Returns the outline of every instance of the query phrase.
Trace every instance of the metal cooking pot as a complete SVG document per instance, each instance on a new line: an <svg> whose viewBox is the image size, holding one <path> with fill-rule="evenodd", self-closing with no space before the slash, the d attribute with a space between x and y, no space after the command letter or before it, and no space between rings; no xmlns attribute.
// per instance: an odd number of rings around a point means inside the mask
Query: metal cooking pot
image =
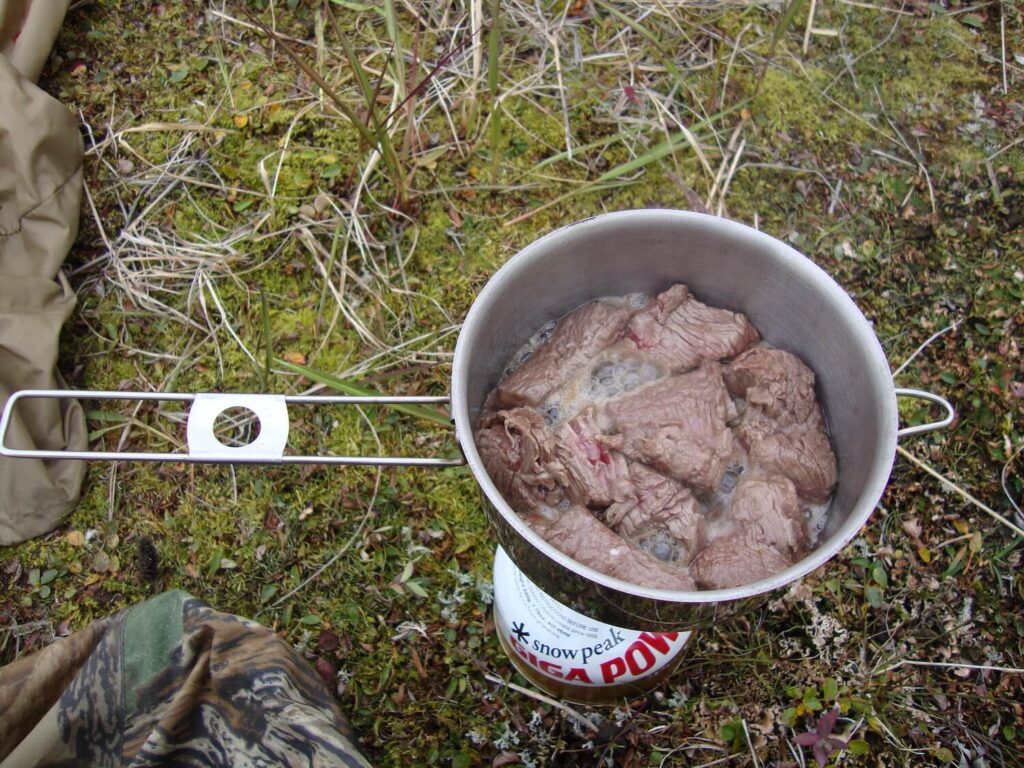
<svg viewBox="0 0 1024 768"><path fill-rule="evenodd" d="M816 265L783 242L744 225L703 214L666 210L635 210L597 216L550 233L516 254L487 283L470 309L457 342L453 368L452 404L458 442L483 493L485 509L501 544L521 571L552 597L589 617L635 629L695 629L749 606L751 600L798 579L828 561L856 535L868 519L888 482L898 437L947 426L953 419L953 409L944 399L926 392L895 389L887 360L871 326L844 290ZM799 355L816 373L818 390L838 460L838 482L828 522L815 549L789 569L743 587L691 592L652 589L624 582L576 562L537 535L503 499L484 469L473 436L485 399L512 354L543 324L596 297L659 292L683 281L702 302L743 312L771 344ZM896 396L922 397L942 405L948 413L942 421L898 430Z"/></svg>
<svg viewBox="0 0 1024 768"><path fill-rule="evenodd" d="M594 619L636 630L698 628L748 606L751 601L795 580L825 563L853 538L871 514L888 480L898 437L948 426L954 411L947 401L928 392L894 389L886 358L870 325L847 294L824 271L784 243L744 225L703 214L666 210L635 210L598 216L552 232L516 254L491 278L472 305L456 344L450 402L457 440L482 492L484 507L499 542L526 576L556 600ZM485 399L510 358L541 325L596 297L661 291L679 281L687 284L700 301L744 312L769 343L797 354L814 370L838 461L838 483L827 524L814 551L785 571L743 587L709 591L681 592L636 586L577 563L537 535L504 500L485 471L473 437ZM304 396L30 390L12 394L0 419L0 455L52 459L187 461L219 463L306 463L447 466L463 462L437 458L286 455L289 403L448 403L448 397ZM32 450L5 445L16 401L33 397L188 401L187 454ZM222 411L239 406L252 410L260 422L260 435L251 445L226 447L213 435L213 422ZM948 414L939 422L898 430L896 396L922 397L943 406Z"/></svg>

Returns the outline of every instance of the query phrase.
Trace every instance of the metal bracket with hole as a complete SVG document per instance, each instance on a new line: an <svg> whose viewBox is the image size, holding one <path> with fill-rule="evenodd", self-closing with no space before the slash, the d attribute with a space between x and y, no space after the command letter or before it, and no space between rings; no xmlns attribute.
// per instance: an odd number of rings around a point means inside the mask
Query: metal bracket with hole
<svg viewBox="0 0 1024 768"><path fill-rule="evenodd" d="M288 404L331 405L450 404L448 396L304 396L226 393L164 393L54 390L23 390L10 395L0 418L0 455L15 458L64 459L123 461L166 461L196 463L301 464L408 466L444 467L464 465L465 458L362 456L308 455L289 455L285 453L289 432ZM187 453L178 453L25 449L7 446L7 433L18 401L31 398L190 402L186 427ZM260 431L254 442L241 446L227 446L216 437L213 424L221 413L238 407L250 410L259 421Z"/></svg>

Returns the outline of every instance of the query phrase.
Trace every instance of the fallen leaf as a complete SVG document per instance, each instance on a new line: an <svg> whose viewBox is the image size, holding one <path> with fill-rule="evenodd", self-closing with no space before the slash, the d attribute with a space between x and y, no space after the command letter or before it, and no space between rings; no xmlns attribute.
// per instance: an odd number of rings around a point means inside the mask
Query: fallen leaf
<svg viewBox="0 0 1024 768"><path fill-rule="evenodd" d="M110 568L110 559L108 555L101 551L94 556L92 561L91 568L95 573L106 573Z"/></svg>
<svg viewBox="0 0 1024 768"><path fill-rule="evenodd" d="M84 546L85 542L85 537L84 533L78 530L75 530L68 533L65 537L65 539L70 546L79 547Z"/></svg>
<svg viewBox="0 0 1024 768"><path fill-rule="evenodd" d="M314 510L312 506L308 506L301 511L299 517L300 522L305 520L312 515Z"/></svg>
<svg viewBox="0 0 1024 768"><path fill-rule="evenodd" d="M247 115L242 114L238 114L233 116L233 121L236 127L240 129L245 128L248 123L248 119Z"/></svg>
<svg viewBox="0 0 1024 768"><path fill-rule="evenodd" d="M326 684L332 684L335 677L335 671L332 664L322 657L318 657L315 666L317 672Z"/></svg>
<svg viewBox="0 0 1024 768"><path fill-rule="evenodd" d="M294 364L305 365L306 361L306 357L303 353L296 351L287 351L283 353L282 358L286 361Z"/></svg>
<svg viewBox="0 0 1024 768"><path fill-rule="evenodd" d="M323 652L330 652L336 650L339 645L339 639L335 633L325 629L320 632L317 644L319 649Z"/></svg>

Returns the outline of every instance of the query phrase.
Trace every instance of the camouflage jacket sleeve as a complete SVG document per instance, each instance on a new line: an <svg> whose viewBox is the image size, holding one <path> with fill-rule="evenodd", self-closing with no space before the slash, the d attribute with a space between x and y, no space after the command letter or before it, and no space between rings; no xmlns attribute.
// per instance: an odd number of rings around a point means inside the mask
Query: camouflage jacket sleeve
<svg viewBox="0 0 1024 768"><path fill-rule="evenodd" d="M0 670L0 768L68 765L111 766L368 766L345 719L313 670L275 633L247 619L215 611L184 592L174 591L134 606Z"/></svg>

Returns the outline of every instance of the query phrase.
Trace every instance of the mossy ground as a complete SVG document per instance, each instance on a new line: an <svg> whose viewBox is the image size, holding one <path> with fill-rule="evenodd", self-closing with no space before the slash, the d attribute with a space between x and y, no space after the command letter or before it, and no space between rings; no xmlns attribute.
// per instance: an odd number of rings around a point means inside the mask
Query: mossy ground
<svg viewBox="0 0 1024 768"><path fill-rule="evenodd" d="M496 112L487 83L486 45L474 103L468 96L469 52L437 75L446 92L427 89L395 125L409 191L402 201L382 165L359 184L370 153L356 132L282 50L248 27L242 4L152 3L97 0L70 13L42 84L80 114L92 133L85 177L99 216L84 208L81 234L68 262L81 302L64 340L62 368L75 387L185 391L297 391L309 383L263 367L265 296L274 354L392 393L445 394L457 324L489 274L516 250L553 228L598 212L643 206L691 208L693 197L789 242L834 275L871 319L895 369L929 336L953 324L906 368L897 383L939 391L958 405L956 428L907 442L908 449L1000 512L1011 512L999 476L1024 441L1024 235L1024 20L1012 4L818 2L813 26L838 33L811 35L808 54L801 53L806 10L784 29L777 9L736 5L664 12L660 2L504 4ZM340 673L331 683L374 760L382 765L487 765L513 752L524 765L786 764L799 752L792 739L835 703L842 707L843 765L1017 764L1024 739L1021 673L894 665L902 659L1021 668L1024 649L1020 539L901 459L878 510L860 537L833 562L757 612L701 633L683 670L652 695L594 711L602 736L593 740L557 710L485 681L485 669L518 681L492 634L488 584L494 547L467 471L125 464L92 466L79 507L52 535L0 552L1 616L6 625L48 622L30 635L0 634L2 661L165 588L183 588L222 610L255 617ZM450 433L398 413L316 408L300 413L291 433L299 451L408 453L452 453ZM281 31L357 111L365 112L331 26L317 20L320 4L303 1L246 5ZM88 403L97 445L166 450L165 433L181 438L180 409ZM399 9L402 51L421 51L420 75L466 33L459 3ZM367 3L336 2L338 20L376 79L390 46L384 14ZM147 223L174 246L117 271L104 247L151 205ZM659 161L624 169L679 129L665 110L692 128L714 172L744 144L725 195L685 141ZM156 583L143 580L135 553L145 537L161 555ZM552 43L540 30L558 30L566 112L558 95ZM394 74L381 85L378 115L387 114ZM644 26L645 35L608 13L609 4ZM924 408L903 404L906 422L927 420ZM337 561L294 594L287 596L336 553ZM355 204L362 242L348 241L352 213ZM223 245L196 262L186 257L209 243ZM1019 457L1008 482L1020 503ZM566 121L576 152L545 163L566 150ZM341 290L347 317L324 280ZM181 315L153 309L154 297Z"/></svg>

